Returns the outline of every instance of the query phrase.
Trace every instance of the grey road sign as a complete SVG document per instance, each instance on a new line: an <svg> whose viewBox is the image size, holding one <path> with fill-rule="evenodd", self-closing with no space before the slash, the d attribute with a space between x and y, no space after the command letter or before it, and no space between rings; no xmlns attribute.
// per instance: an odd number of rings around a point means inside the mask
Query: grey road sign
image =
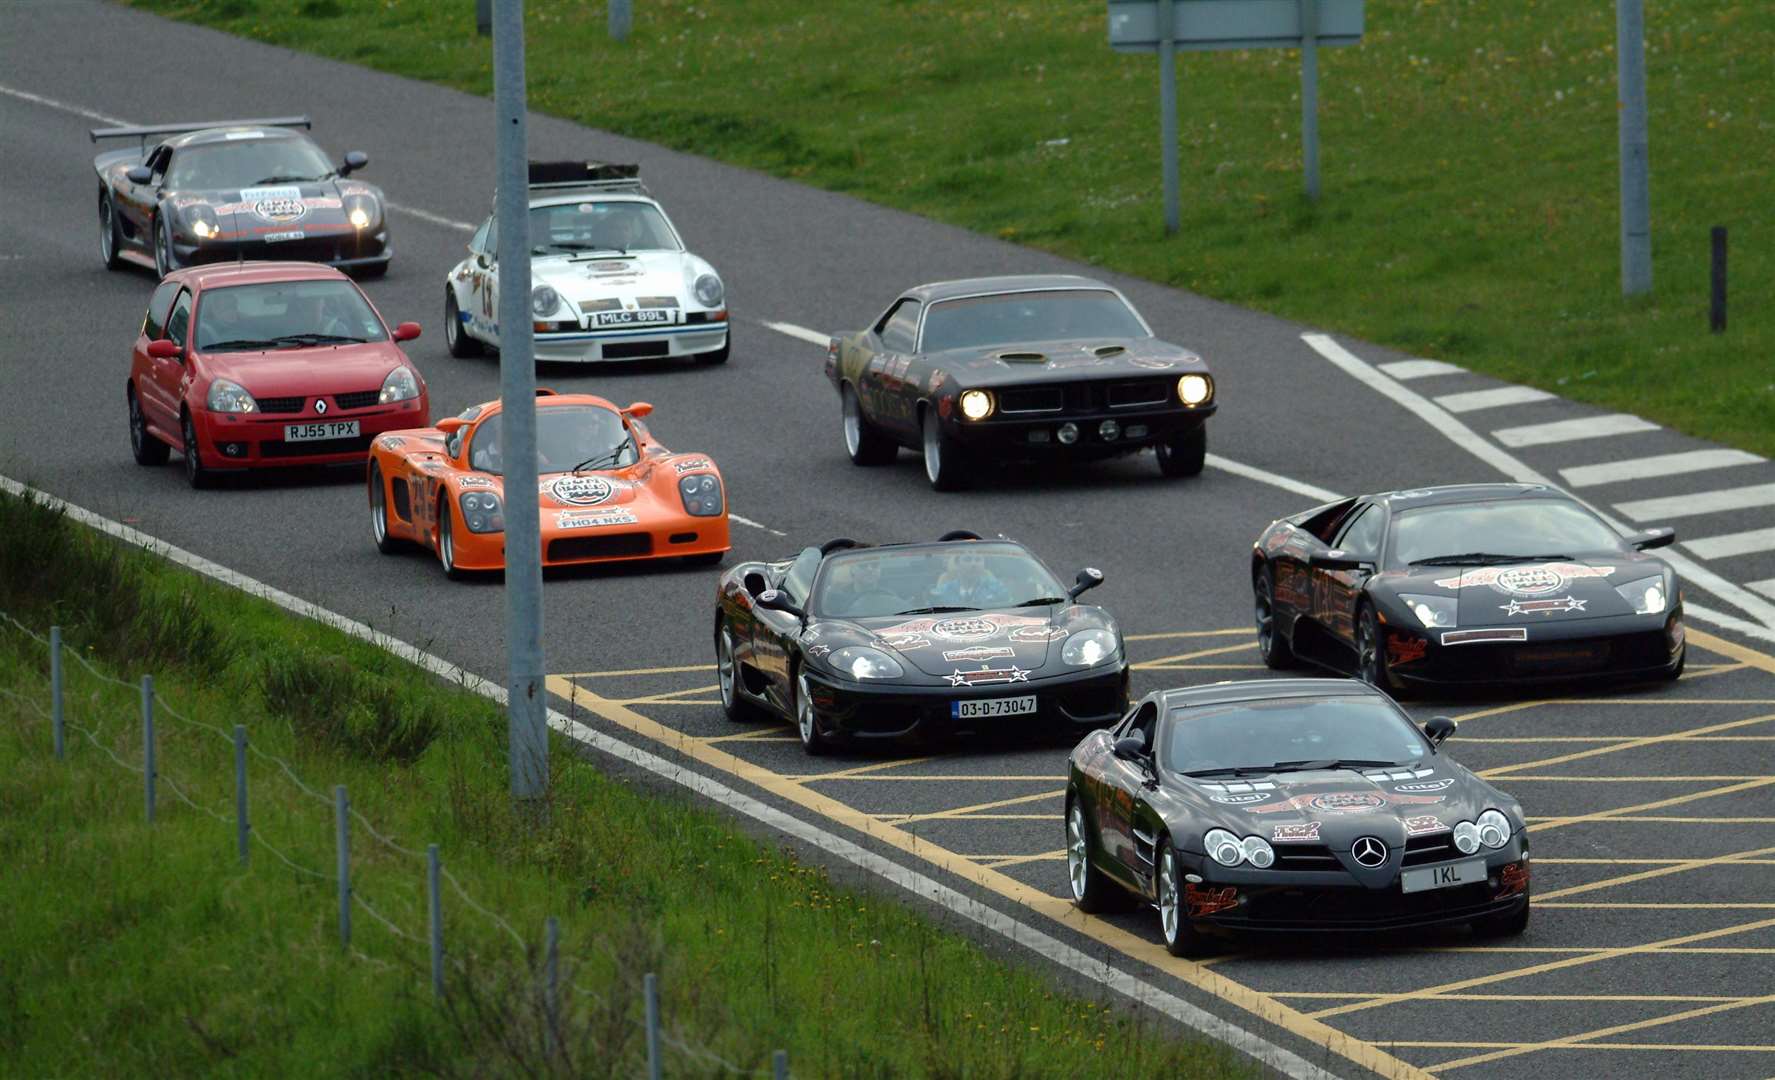
<svg viewBox="0 0 1775 1080"><path fill-rule="evenodd" d="M1171 35L1174 49L1194 51L1276 47L1293 48L1301 45L1303 16L1301 0L1172 0ZM1109 45L1121 52L1156 52L1160 47L1163 26L1160 0L1109 0ZM1364 31L1364 0L1316 0L1318 30L1314 40L1319 47L1351 45L1359 41Z"/></svg>

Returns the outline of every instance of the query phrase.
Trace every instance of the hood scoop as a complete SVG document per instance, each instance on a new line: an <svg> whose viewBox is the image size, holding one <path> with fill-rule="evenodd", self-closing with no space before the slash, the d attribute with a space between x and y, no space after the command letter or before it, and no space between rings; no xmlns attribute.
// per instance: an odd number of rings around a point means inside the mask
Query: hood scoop
<svg viewBox="0 0 1775 1080"><path fill-rule="evenodd" d="M1025 363L1038 364L1048 362L1048 357L1044 354L1039 352L1023 351L1009 351L999 353L996 358L1006 363Z"/></svg>
<svg viewBox="0 0 1775 1080"><path fill-rule="evenodd" d="M1126 347L1121 345L1105 345L1096 347L1091 350L1094 355L1100 357L1107 357L1120 355L1128 351Z"/></svg>

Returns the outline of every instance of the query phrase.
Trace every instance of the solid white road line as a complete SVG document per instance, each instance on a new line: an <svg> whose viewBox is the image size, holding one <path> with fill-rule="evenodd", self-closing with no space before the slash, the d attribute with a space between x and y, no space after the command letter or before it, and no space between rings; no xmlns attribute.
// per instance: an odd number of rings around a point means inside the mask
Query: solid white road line
<svg viewBox="0 0 1775 1080"><path fill-rule="evenodd" d="M1450 412L1458 414L1484 409L1539 402L1555 398L1552 393L1526 386L1512 385L1492 389L1454 393L1434 398L1435 403Z"/></svg>
<svg viewBox="0 0 1775 1080"><path fill-rule="evenodd" d="M1615 435L1657 430L1658 426L1631 414L1611 414L1600 416L1492 430L1491 436L1506 447L1516 448L1590 439Z"/></svg>
<svg viewBox="0 0 1775 1080"><path fill-rule="evenodd" d="M1675 453L1561 469L1560 474L1569 487L1585 487L1628 480L1647 479L1734 466L1764 463L1765 458L1740 450L1720 448Z"/></svg>
<svg viewBox="0 0 1775 1080"><path fill-rule="evenodd" d="M1381 373L1328 336L1320 333L1304 333L1302 339L1327 360L1361 382L1421 417L1431 428L1516 482L1552 485L1550 480L1512 455L1488 442L1460 421L1419 394ZM1681 553L1666 547L1661 556L1691 584L1705 590L1748 613L1761 624L1760 636L1775 640L1775 605L1713 572ZM1624 534L1630 531L1626 526L1591 506L1606 523ZM1685 606L1691 614L1701 615L1694 606Z"/></svg>
<svg viewBox="0 0 1775 1080"><path fill-rule="evenodd" d="M1712 559L1775 550L1775 528L1764 528L1697 539L1683 542L1683 546L1703 558Z"/></svg>
<svg viewBox="0 0 1775 1080"><path fill-rule="evenodd" d="M759 320L764 326L783 334L824 348L828 346L832 336L790 323L766 320Z"/></svg>
<svg viewBox="0 0 1775 1080"><path fill-rule="evenodd" d="M129 121L113 117L77 106L0 84L0 92L19 99L77 115L112 126L131 126Z"/></svg>
<svg viewBox="0 0 1775 1080"><path fill-rule="evenodd" d="M429 223L462 232L473 232L479 227L470 223L455 220L421 209L391 202L384 202L387 207Z"/></svg>
<svg viewBox="0 0 1775 1080"><path fill-rule="evenodd" d="M1760 581L1747 583L1746 587L1761 594L1769 597L1775 600L1775 578Z"/></svg>
<svg viewBox="0 0 1775 1080"><path fill-rule="evenodd" d="M767 532L779 537L787 536L785 532L771 528L760 523L730 512L729 517L730 521Z"/></svg>
<svg viewBox="0 0 1775 1080"><path fill-rule="evenodd" d="M1664 520L1677 517L1723 512L1775 505L1775 484L1763 484L1736 488L1618 503L1614 509L1637 521Z"/></svg>
<svg viewBox="0 0 1775 1080"><path fill-rule="evenodd" d="M674 762L593 729L551 708L547 711L550 726L572 740L640 768L831 855L843 859L1067 969L1230 1046L1295 1080L1338 1080L1334 1075L1289 1051L1057 939L1039 929L936 880ZM69 518L304 617L320 622L382 649L426 671L504 706L507 688L349 618L1 475L0 489L63 510Z"/></svg>
<svg viewBox="0 0 1775 1080"><path fill-rule="evenodd" d="M1462 373L1464 369L1454 365L1439 361L1426 359L1411 359L1413 360L1398 361L1380 365L1381 369L1394 378L1400 380L1406 380L1434 376Z"/></svg>

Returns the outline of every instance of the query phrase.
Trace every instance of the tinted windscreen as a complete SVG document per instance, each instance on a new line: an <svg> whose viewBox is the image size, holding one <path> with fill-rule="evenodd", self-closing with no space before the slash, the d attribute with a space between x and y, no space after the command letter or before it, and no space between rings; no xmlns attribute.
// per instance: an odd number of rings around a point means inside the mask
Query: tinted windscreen
<svg viewBox="0 0 1775 1080"><path fill-rule="evenodd" d="M937 607L958 610L1012 607L1034 600L1065 599L1065 589L1042 564L1016 545L960 541L939 548L871 549L833 556L826 561L816 583L813 611L826 616L857 618L923 612Z"/></svg>
<svg viewBox="0 0 1775 1080"><path fill-rule="evenodd" d="M622 252L641 250L681 250L679 245L661 213L650 204L633 202L584 202L569 204L535 207L530 210L530 233L533 255L597 251Z"/></svg>
<svg viewBox="0 0 1775 1080"><path fill-rule="evenodd" d="M1260 767L1290 762L1352 759L1405 764L1417 761L1429 752L1426 742L1419 733L1388 704L1366 697L1331 698L1232 703L1174 710L1163 754L1165 766L1176 772L1239 767Z"/></svg>
<svg viewBox="0 0 1775 1080"><path fill-rule="evenodd" d="M926 315L921 350L927 352L1054 340L1122 338L1143 338L1149 335L1128 305L1113 292L1081 289L1014 293L945 301L932 305Z"/></svg>
<svg viewBox="0 0 1775 1080"><path fill-rule="evenodd" d="M619 414L612 410L598 406L560 405L537 408L536 415L538 463L539 473L564 472L579 467L590 470L616 468L632 464L637 458L636 448ZM494 414L476 429L470 452L470 467L495 474L503 473L503 449L500 443L503 414Z"/></svg>
<svg viewBox="0 0 1775 1080"><path fill-rule="evenodd" d="M1571 555L1622 550L1619 536L1578 505L1555 499L1532 499L1515 501L1426 507L1395 515L1389 564L1399 568L1421 559L1476 552L1507 556Z"/></svg>
<svg viewBox="0 0 1775 1080"><path fill-rule="evenodd" d="M387 333L376 314L351 282L336 279L268 283L213 288L203 291L198 304L196 348L200 351L250 351L321 346L385 340Z"/></svg>
<svg viewBox="0 0 1775 1080"><path fill-rule="evenodd" d="M333 167L319 149L305 139L279 137L275 138L247 138L189 146L175 150L166 180L168 188L180 190L205 190L230 189L324 179L333 172Z"/></svg>

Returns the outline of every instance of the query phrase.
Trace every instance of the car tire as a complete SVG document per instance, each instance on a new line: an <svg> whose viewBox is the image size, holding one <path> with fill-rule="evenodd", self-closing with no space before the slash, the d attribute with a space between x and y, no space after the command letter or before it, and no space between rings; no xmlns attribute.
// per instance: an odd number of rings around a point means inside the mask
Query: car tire
<svg viewBox="0 0 1775 1080"><path fill-rule="evenodd" d="M1665 681L1674 682L1682 677L1686 664L1686 641L1674 665L1664 671L1660 677Z"/></svg>
<svg viewBox="0 0 1775 1080"><path fill-rule="evenodd" d="M1189 958L1201 957L1207 950L1205 938L1188 917L1183 899L1183 881L1176 854L1168 836L1161 836L1157 845L1159 849L1156 886L1155 907L1159 915L1161 934L1168 952L1174 957Z"/></svg>
<svg viewBox="0 0 1775 1080"><path fill-rule="evenodd" d="M1359 606L1356 618L1356 678L1396 697L1403 697L1388 669L1383 640L1377 615L1372 605L1365 602Z"/></svg>
<svg viewBox="0 0 1775 1080"><path fill-rule="evenodd" d="M934 490L947 492L960 490L966 486L963 461L958 446L944 432L936 409L934 405L924 410L921 420L923 461L928 481Z"/></svg>
<svg viewBox="0 0 1775 1080"><path fill-rule="evenodd" d="M1260 653L1265 664L1271 670L1288 670L1296 665L1291 645L1282 635L1275 618L1273 574L1271 568L1264 565L1253 578L1254 613Z"/></svg>
<svg viewBox="0 0 1775 1080"><path fill-rule="evenodd" d="M813 708L805 673L797 670L794 683L793 708L797 731L805 752L810 756L824 756L833 750L833 739L819 729L818 717Z"/></svg>
<svg viewBox="0 0 1775 1080"><path fill-rule="evenodd" d="M133 385L127 390L129 428L133 457L138 465L150 467L161 466L168 461L171 447L148 431L137 393Z"/></svg>
<svg viewBox="0 0 1775 1080"><path fill-rule="evenodd" d="M153 243L153 255L156 273L161 280L178 268L175 261L170 234L170 224L157 214L152 221Z"/></svg>
<svg viewBox="0 0 1775 1080"><path fill-rule="evenodd" d="M1170 478L1194 477L1200 474L1204 467L1206 451L1206 428L1204 424L1198 424L1167 441L1157 444L1155 448L1159 467L1163 476Z"/></svg>
<svg viewBox="0 0 1775 1080"><path fill-rule="evenodd" d="M715 648L717 664L719 694L724 713L728 720L737 723L751 723L762 719L761 710L743 695L740 685L740 673L733 652L732 631L723 618L718 621L715 636Z"/></svg>
<svg viewBox="0 0 1775 1080"><path fill-rule="evenodd" d="M184 462L184 475L190 487L199 490L209 489L214 486L214 473L203 464L195 428L190 415L187 411L182 416L182 451Z"/></svg>
<svg viewBox="0 0 1775 1080"><path fill-rule="evenodd" d="M381 554L390 555L400 551L407 545L391 535L388 524L387 484L378 464L372 460L368 472L368 495L372 534L377 549Z"/></svg>
<svg viewBox="0 0 1775 1080"><path fill-rule="evenodd" d="M457 566L454 556L453 529L452 523L453 513L449 505L446 492L440 487L437 495L438 517L438 529L436 547L440 564L446 577L454 582L466 579L466 573Z"/></svg>
<svg viewBox="0 0 1775 1080"><path fill-rule="evenodd" d="M1091 914L1109 910L1119 891L1092 863L1093 846L1090 839L1089 823L1081 800L1075 794L1068 797L1066 820L1066 852L1069 889L1075 906L1084 913Z"/></svg>
<svg viewBox="0 0 1775 1080"><path fill-rule="evenodd" d="M101 262L106 270L116 270L122 265L121 250L122 238L116 220L114 203L109 192L101 187L98 196L98 208Z"/></svg>
<svg viewBox="0 0 1775 1080"><path fill-rule="evenodd" d="M444 320L444 334L447 347L451 356L458 358L471 358L480 356L483 352L482 344L467 333L461 319L461 314L454 290L447 286Z"/></svg>
<svg viewBox="0 0 1775 1080"><path fill-rule="evenodd" d="M385 260L380 262L363 265L353 269L352 274L357 278L366 280L381 279L386 275L389 268L390 262Z"/></svg>
<svg viewBox="0 0 1775 1080"><path fill-rule="evenodd" d="M733 332L730 322L726 339L720 348L709 352L693 354L694 362L700 365L713 366L725 364L729 360Z"/></svg>
<svg viewBox="0 0 1775 1080"><path fill-rule="evenodd" d="M1473 920L1470 924L1473 933L1476 937L1490 939L1521 936L1526 930L1529 922L1531 905L1525 902L1520 911L1511 914L1488 916Z"/></svg>
<svg viewBox="0 0 1775 1080"><path fill-rule="evenodd" d="M854 465L865 467L891 464L897 456L899 445L863 415L859 399L854 389L847 383L841 388L841 429L847 453Z"/></svg>

